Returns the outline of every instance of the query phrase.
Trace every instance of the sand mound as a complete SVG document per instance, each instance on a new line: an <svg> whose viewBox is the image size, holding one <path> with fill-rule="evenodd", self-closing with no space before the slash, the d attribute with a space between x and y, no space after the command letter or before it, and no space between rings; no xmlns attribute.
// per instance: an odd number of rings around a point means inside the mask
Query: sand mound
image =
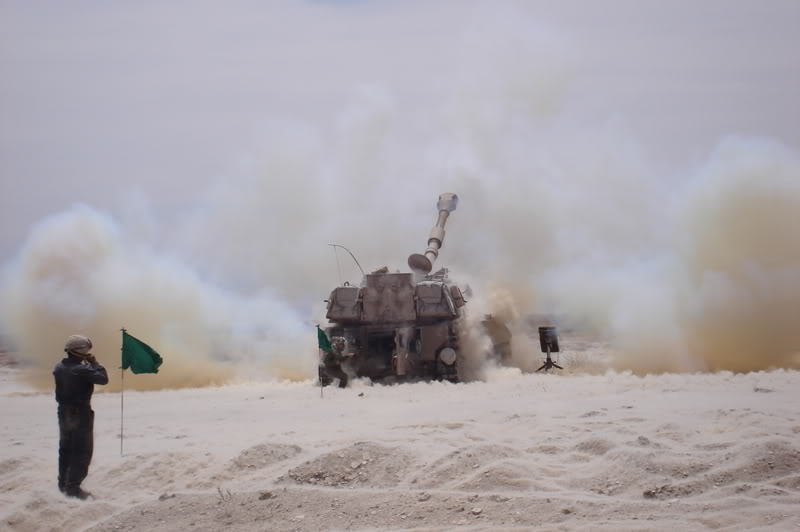
<svg viewBox="0 0 800 532"><path fill-rule="evenodd" d="M527 487L527 481L517 473L513 472L513 468L507 468L508 474L501 473L499 468L508 463L510 458L515 458L523 454L518 450L499 445L483 444L462 447L424 466L417 475L414 482L421 488L450 488L471 489L475 486L492 484L496 487ZM494 482L485 477L493 476Z"/></svg>
<svg viewBox="0 0 800 532"><path fill-rule="evenodd" d="M599 438L592 438L580 442L575 446L575 450L584 453L596 455L604 455L616 445L607 439Z"/></svg>
<svg viewBox="0 0 800 532"><path fill-rule="evenodd" d="M0 461L0 482L15 472L20 470L24 465L24 461L19 459L7 459Z"/></svg>
<svg viewBox="0 0 800 532"><path fill-rule="evenodd" d="M104 486L128 490L158 490L163 491L181 489L195 489L206 486L204 481L208 478L210 468L215 460L209 455L200 455L190 452L167 452L126 457L121 464L108 470L98 483Z"/></svg>
<svg viewBox="0 0 800 532"><path fill-rule="evenodd" d="M138 393L131 398L129 448L137 453L119 457L118 394L102 393L95 397L95 457L85 486L97 499L79 503L61 496L55 484L57 438L52 395L17 393L18 387L3 393L5 430L0 453L0 529L20 532L61 530L124 531L192 531L447 530L675 530L795 530L800 523L800 447L797 443L800 372L778 372L742 375L668 375L643 378L618 374L578 377L527 375L495 382L443 386L437 383L371 387L367 391L331 389L322 400L312 385L252 384L213 389ZM253 424L268 413L270 424Z"/></svg>
<svg viewBox="0 0 800 532"><path fill-rule="evenodd" d="M309 484L336 487L351 486L388 487L397 486L414 464L414 457L401 449L368 442L357 442L351 446L325 454L289 470L284 480L289 480L299 484Z"/></svg>
<svg viewBox="0 0 800 532"><path fill-rule="evenodd" d="M235 458L231 462L228 469L231 473L236 473L244 471L258 470L266 468L275 464L289 459L299 454L302 450L299 446L286 444L265 443L256 445L243 451Z"/></svg>
<svg viewBox="0 0 800 532"><path fill-rule="evenodd" d="M538 486L533 480L534 476L531 470L520 462L507 462L496 464L476 473L473 477L466 481L457 485L457 489L468 491L489 492L522 492Z"/></svg>

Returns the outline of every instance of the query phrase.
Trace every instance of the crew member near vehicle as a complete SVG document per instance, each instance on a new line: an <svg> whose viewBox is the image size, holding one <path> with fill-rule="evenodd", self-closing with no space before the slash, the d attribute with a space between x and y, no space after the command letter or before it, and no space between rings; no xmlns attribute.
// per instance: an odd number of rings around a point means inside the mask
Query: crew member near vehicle
<svg viewBox="0 0 800 532"><path fill-rule="evenodd" d="M346 388L348 381L348 376L342 368L342 362L350 355L345 355L344 351L346 347L346 342L344 337L333 337L331 344L332 349L325 352L322 362L322 368L324 373L330 378L339 380L339 388Z"/></svg>
<svg viewBox="0 0 800 532"><path fill-rule="evenodd" d="M55 382L55 395L58 406L58 418L60 431L58 485L60 491L70 497L85 499L91 495L80 487L87 475L93 452L93 430L94 412L91 408L91 399L95 384L104 385L108 383L108 376L105 368L90 354L92 343L89 338L79 335L72 335L67 339L64 349L67 356L56 365L53 371Z"/></svg>

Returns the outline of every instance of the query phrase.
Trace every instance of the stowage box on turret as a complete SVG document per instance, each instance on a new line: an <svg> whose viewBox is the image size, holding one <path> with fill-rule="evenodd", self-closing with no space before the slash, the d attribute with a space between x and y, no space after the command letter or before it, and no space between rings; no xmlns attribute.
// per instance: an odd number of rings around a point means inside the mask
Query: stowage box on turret
<svg viewBox="0 0 800 532"><path fill-rule="evenodd" d="M399 380L416 378L458 380L458 366L461 354L457 332L466 302L460 289L448 279L448 272L443 268L431 274L445 236L445 225L450 213L456 210L458 198L454 193L444 193L439 198L437 223L431 231L424 254L411 254L408 264L413 273L390 273L386 267L365 275L360 287L346 285L335 288L327 301L327 318L331 325L326 330L328 338L343 337L346 345L344 354L349 354L345 368L357 376L378 380L389 378Z"/></svg>

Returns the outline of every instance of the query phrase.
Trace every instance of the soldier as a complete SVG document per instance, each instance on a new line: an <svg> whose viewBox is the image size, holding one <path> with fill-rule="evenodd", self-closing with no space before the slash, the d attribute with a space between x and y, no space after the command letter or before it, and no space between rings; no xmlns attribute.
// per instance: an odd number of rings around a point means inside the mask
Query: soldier
<svg viewBox="0 0 800 532"><path fill-rule="evenodd" d="M323 357L323 374L332 379L339 378L339 388L346 388L348 381L348 376L341 367L342 361L350 355L343 354L346 344L344 337L333 337L331 344L332 350L326 351Z"/></svg>
<svg viewBox="0 0 800 532"><path fill-rule="evenodd" d="M93 452L93 426L94 414L90 403L95 384L104 385L108 383L108 376L105 368L98 363L94 356L90 354L92 343L86 336L72 335L66 341L64 350L68 355L54 367L55 394L58 405L58 416L60 433L58 486L60 491L70 497L85 499L92 495L81 488L81 484L87 475Z"/></svg>

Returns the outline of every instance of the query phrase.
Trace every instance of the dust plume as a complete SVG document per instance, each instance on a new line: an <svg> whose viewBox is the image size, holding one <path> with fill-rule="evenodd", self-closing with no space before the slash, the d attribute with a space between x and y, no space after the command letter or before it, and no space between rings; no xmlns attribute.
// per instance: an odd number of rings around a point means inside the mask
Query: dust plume
<svg viewBox="0 0 800 532"><path fill-rule="evenodd" d="M703 166L674 194L674 205L660 217L669 230L669 236L645 255L628 249L625 263L613 268L598 263L571 263L549 274L548 298L570 314L586 316L613 341L617 352L614 362L617 368L641 372L729 370L748 371L778 367L799 368L800 332L794 322L800 308L800 247L794 235L793 222L800 207L800 161L796 153L777 142L764 139L726 138ZM603 249L602 240L594 245Z"/></svg>
<svg viewBox="0 0 800 532"><path fill-rule="evenodd" d="M241 373L264 378L308 378L315 368L308 358L295 356L297 352L310 351L308 327L293 310L264 297L243 297L204 283L194 273L178 262L125 238L123 230L107 216L90 207L77 206L37 224L20 256L4 272L2 315L30 364L32 382L43 388L52 387L51 368L63 355L61 349L66 336L77 333L86 334L93 340L95 357L109 369L111 390L119 388L120 328L124 326L129 332L158 350L165 361L158 375L138 375L127 380L126 387L137 389L173 388L224 384Z"/></svg>
<svg viewBox="0 0 800 532"><path fill-rule="evenodd" d="M408 9L372 6L364 11L308 7L286 17L284 32L258 32L265 55L244 70L274 72L273 108L260 107L253 133L238 148L210 186L195 186L196 175L173 176L188 183L182 205L167 216L133 215L136 222L86 206L73 207L40 222L3 274L0 322L16 340L44 384L68 334L81 333L92 337L98 357L113 369L120 326L157 349L166 358L161 374L129 379L132 387L206 386L240 378L309 378L315 374L314 324L322 320L321 302L341 280L357 284L362 276L348 256L337 261L329 242L348 246L367 271L383 266L404 271L406 256L424 249L438 194L450 190L461 197L437 265L450 267L454 278L472 285L465 372L474 378L485 378L486 339L477 326L485 313L501 317L513 331L514 365L529 372L539 361L538 345L530 342L530 315L538 314L590 325L613 344L615 367L640 372L737 370L798 366L799 329L792 322L800 304L800 249L792 231L800 201L800 164L796 153L776 140L737 138L723 140L705 163L666 170L654 162L650 149L620 115L583 119L574 81L582 62L565 35L544 25L522 3L496 8L477 2L462 10L434 7ZM309 24L330 37L297 41L294 30ZM335 69L316 47L324 42L340 60ZM283 50L289 48L301 58L287 68ZM216 78L216 67L199 60L204 75ZM405 25L412 20L422 24L412 36Z"/></svg>
<svg viewBox="0 0 800 532"><path fill-rule="evenodd" d="M701 171L692 187L677 238L678 258L684 266L683 277L685 284L679 293L682 325L686 329L688 351L701 357L708 369L730 369L741 371L771 367L799 367L800 333L796 320L800 313L800 245L796 233L797 214L800 210L800 159L796 153L774 142L731 138L722 143Z"/></svg>
<svg viewBox="0 0 800 532"><path fill-rule="evenodd" d="M464 380L493 380L507 375L502 366L508 366L527 372L535 371L540 366L539 346L531 338L531 315L535 309L533 296L526 285L521 282L508 284L496 281L492 282L477 283L481 288L481 295L470 297L469 304L466 308L464 323L458 329L460 349L463 357L459 364L459 377ZM497 323L507 327L512 336L510 340L510 355L501 362L498 358L502 354L494 352L493 339L490 332L481 322L486 318L490 318ZM536 325L548 324L543 322ZM470 286L469 293L473 293Z"/></svg>

